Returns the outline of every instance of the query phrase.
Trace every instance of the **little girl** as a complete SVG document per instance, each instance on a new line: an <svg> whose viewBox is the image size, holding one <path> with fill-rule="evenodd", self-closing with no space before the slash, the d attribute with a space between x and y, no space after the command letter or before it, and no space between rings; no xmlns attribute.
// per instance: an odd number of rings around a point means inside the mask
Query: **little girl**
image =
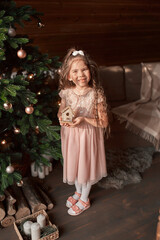
<svg viewBox="0 0 160 240"><path fill-rule="evenodd" d="M107 108L106 102L102 88L98 84L98 73L97 66L83 50L70 49L63 62L60 72L60 90L61 104L58 112L58 116L61 127L61 135L62 153L64 161L63 172L63 182L70 184L75 184L75 193L67 199L66 206L69 208L68 213L73 216L78 215L90 207L90 202L88 197L90 192L91 186L107 175L104 141L104 129L106 129L108 125ZM70 106L74 113L74 117L73 122L64 123L61 116L63 109L68 106Z"/></svg>

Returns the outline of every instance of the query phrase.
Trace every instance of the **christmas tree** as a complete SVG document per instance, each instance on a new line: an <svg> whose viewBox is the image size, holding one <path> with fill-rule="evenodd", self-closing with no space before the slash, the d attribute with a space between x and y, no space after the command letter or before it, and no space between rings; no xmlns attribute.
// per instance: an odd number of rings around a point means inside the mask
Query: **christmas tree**
<svg viewBox="0 0 160 240"><path fill-rule="evenodd" d="M17 7L15 1L1 1L0 4L0 195L3 195L5 189L16 181L19 186L23 184L22 178L22 174L18 172L14 166L15 159L19 157L18 161L25 159L28 161L35 162L35 167L50 164L49 160L44 156L48 155L57 160L61 158L60 141L59 127L56 123L56 116L58 105L58 97L54 82L56 79L56 73L59 66L58 57L49 58L47 54L42 54L37 47L32 46L31 41L28 36L20 35L16 33L17 28L24 27L25 21L32 21L40 27L44 27L40 18L41 14L30 6L25 6Z"/></svg>

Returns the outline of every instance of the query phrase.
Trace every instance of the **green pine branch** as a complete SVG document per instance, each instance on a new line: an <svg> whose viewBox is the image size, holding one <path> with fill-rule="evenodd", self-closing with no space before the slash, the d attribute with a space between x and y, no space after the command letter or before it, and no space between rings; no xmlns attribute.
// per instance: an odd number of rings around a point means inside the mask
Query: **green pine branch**
<svg viewBox="0 0 160 240"><path fill-rule="evenodd" d="M29 5L17 7L15 1L1 1L0 3L0 82L0 194L2 194L6 188L15 182L19 182L22 178L20 173L15 170L14 172L9 174L6 170L7 166L12 165L12 157L13 153L25 153L29 155L29 161L34 161L38 167L42 164L50 166L49 160L44 157L44 154L52 156L56 160L62 160L60 137L60 126L53 126L53 117L56 116L57 110L57 105L58 91L53 91L51 86L44 84L48 79L53 86L56 82L56 69L59 68L60 64L58 56L52 58L48 58L48 54L42 54L38 47L33 47L28 36L23 36L17 35L13 36L9 34L9 28L11 27L15 29L20 26L24 27L25 21L32 21L34 17L39 23L41 14L34 9ZM26 52L26 57L22 59L17 56L17 51L22 47ZM25 108L31 105L34 109L33 113L29 114L25 113ZM1 141L5 139L8 144L3 148ZM7 110L5 103L11 103L11 108ZM21 131L17 134L14 133L15 127ZM33 74L33 80L28 78L29 74ZM41 92L40 96L36 93ZM51 70L53 74L51 78Z"/></svg>

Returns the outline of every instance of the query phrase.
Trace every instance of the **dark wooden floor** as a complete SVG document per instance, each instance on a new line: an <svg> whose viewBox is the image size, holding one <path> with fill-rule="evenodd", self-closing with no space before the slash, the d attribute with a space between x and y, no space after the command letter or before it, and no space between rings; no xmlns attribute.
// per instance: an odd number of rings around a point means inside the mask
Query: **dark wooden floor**
<svg viewBox="0 0 160 240"><path fill-rule="evenodd" d="M158 210L160 206L160 189L159 185L160 179L160 152L159 155L153 159L153 164L143 175L143 180L138 184L129 185L121 190L112 189L106 190L101 188L97 185L93 186L90 194L91 204L91 208L79 216L74 217L67 215L67 209L65 206L65 202L68 196L73 193L75 187L62 183L62 167L60 164L56 164L52 173L45 179L44 184L49 187L49 192L52 197L55 204L54 208L48 212L51 221L59 227L60 235L60 239L69 240L115 240L119 239L128 240L154 240L156 233L156 227L158 214ZM12 226L8 228L0 230L0 240L19 240L15 233Z"/></svg>

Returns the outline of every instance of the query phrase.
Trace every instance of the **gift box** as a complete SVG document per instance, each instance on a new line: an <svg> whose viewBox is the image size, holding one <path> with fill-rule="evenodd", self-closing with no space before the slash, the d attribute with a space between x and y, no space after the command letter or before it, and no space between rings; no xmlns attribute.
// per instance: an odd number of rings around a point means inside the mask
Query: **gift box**
<svg viewBox="0 0 160 240"><path fill-rule="evenodd" d="M41 210L35 213L20 219L16 220L14 223L14 228L18 236L19 240L30 240L31 238L31 236L26 236L23 231L22 228L23 224L25 221L29 221L36 222L37 218L38 215L43 214L45 216L46 220L46 226L43 230L42 228L42 233L43 235L46 234L48 235L46 235L41 237L39 240L48 240L53 239L51 240L58 239L59 237L59 233L58 229L56 225L51 223L47 214L45 210ZM47 234L47 231L45 233L45 228L48 229L48 226L53 232Z"/></svg>

